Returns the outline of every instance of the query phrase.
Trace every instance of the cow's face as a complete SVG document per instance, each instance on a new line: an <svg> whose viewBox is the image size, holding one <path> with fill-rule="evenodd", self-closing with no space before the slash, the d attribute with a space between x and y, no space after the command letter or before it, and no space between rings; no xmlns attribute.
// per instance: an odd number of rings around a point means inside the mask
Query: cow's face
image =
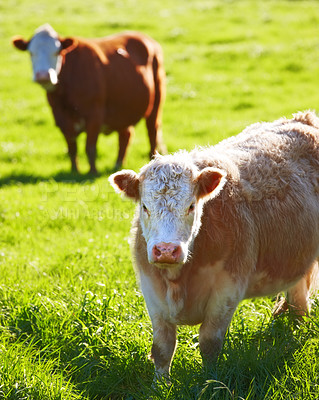
<svg viewBox="0 0 319 400"><path fill-rule="evenodd" d="M45 89L49 91L54 89L54 87L58 82L58 76L60 72L62 64L62 59L61 50L71 47L73 43L72 39L60 39L58 35L50 25L46 24L37 29L34 35L30 41L26 41L19 37L15 37L13 40L13 44L20 50L28 50L31 56L33 72L33 80L41 85Z"/></svg>
<svg viewBox="0 0 319 400"><path fill-rule="evenodd" d="M194 167L191 162L174 162L174 156L158 157L147 166L142 169L139 176L132 171L122 171L112 175L110 181L114 188L118 191L124 192L127 196L139 201L140 215L140 222L147 247L148 260L159 267L170 268L183 264L191 254L191 246L200 228L202 211L204 202L218 194L225 182L225 173L215 168L206 168L201 171Z"/></svg>

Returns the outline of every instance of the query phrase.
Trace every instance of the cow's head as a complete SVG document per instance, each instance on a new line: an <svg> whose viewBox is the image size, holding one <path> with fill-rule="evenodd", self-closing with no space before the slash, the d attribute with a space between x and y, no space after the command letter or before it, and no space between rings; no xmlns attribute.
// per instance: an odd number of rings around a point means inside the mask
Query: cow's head
<svg viewBox="0 0 319 400"><path fill-rule="evenodd" d="M28 50L31 56L33 71L33 80L41 85L45 89L49 91L54 89L54 87L58 82L58 77L62 64L62 56L61 52L65 49L70 49L74 44L74 40L70 38L61 39L53 28L49 24L45 24L36 30L32 38L28 42L19 36L14 37L12 40L13 44L17 49L25 51Z"/></svg>
<svg viewBox="0 0 319 400"><path fill-rule="evenodd" d="M140 221L144 238L147 244L148 261L159 267L171 268L185 263L190 255L190 248L200 228L204 202L216 196L224 186L226 173L216 168L208 167L200 171L196 167L187 153L179 153L169 156L158 156L141 170L139 176L133 171L123 170L110 176L110 182L117 192L122 192L131 199L139 202Z"/></svg>

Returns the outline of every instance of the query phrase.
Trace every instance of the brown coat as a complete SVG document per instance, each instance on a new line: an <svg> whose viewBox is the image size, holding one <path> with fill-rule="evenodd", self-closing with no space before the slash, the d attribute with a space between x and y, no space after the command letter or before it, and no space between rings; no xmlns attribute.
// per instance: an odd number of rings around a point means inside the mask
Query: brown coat
<svg viewBox="0 0 319 400"><path fill-rule="evenodd" d="M137 32L129 32L98 39L85 39L77 37L64 38L57 37L61 44L62 67L58 75L58 82L47 91L47 98L52 109L56 124L61 130L66 138L73 170L77 170L76 155L76 136L84 130L87 134L87 140L86 149L92 173L96 172L95 162L97 138L100 132L108 134L116 130L119 134L119 151L115 169L121 167L129 141L133 133L133 127L140 119L145 118L151 147L150 155L154 155L157 145L161 145L161 117L162 107L165 95L165 75L163 65L163 55L160 45L148 36ZM16 47L26 51L33 38L28 42L16 37L13 41ZM38 34L47 35L51 41L55 31L48 25L39 28ZM43 85L45 72L49 80L49 74L45 71L35 73L35 81Z"/></svg>

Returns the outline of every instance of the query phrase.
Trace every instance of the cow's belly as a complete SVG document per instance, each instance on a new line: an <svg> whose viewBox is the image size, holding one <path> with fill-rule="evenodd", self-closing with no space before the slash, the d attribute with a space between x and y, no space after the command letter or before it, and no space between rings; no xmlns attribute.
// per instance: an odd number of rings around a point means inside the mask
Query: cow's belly
<svg viewBox="0 0 319 400"><path fill-rule="evenodd" d="M121 131L131 126L135 126L144 116L146 111L146 107L141 107L141 109L128 113L123 112L123 110L116 110L118 109L109 110L107 109L105 114L104 123L103 125L107 127L107 131L102 133L108 134L114 131Z"/></svg>
<svg viewBox="0 0 319 400"><path fill-rule="evenodd" d="M289 279L286 279L278 277L269 276L266 270L261 272L255 273L250 280L245 294L245 298L260 297L277 294L282 291L286 290L293 286L301 279L302 275L299 275Z"/></svg>
<svg viewBox="0 0 319 400"><path fill-rule="evenodd" d="M146 86L143 86L138 88L131 94L123 95L123 99L117 99L112 101L112 97L105 105L104 122L112 131L119 131L130 126L135 126L142 118L147 117L150 106L154 103L151 101L152 97L150 89Z"/></svg>
<svg viewBox="0 0 319 400"><path fill-rule="evenodd" d="M291 258L287 257L280 260L275 261L268 258L259 263L255 271L251 275L249 279L245 295L246 298L264 296L277 294L282 291L285 291L296 284L306 273L318 256L318 250L314 249L309 249L301 256L301 252L293 254Z"/></svg>

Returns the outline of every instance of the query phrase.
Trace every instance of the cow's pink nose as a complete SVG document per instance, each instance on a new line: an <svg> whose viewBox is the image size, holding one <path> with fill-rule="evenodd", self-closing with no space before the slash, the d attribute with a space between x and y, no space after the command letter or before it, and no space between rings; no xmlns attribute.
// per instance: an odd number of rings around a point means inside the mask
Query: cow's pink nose
<svg viewBox="0 0 319 400"><path fill-rule="evenodd" d="M181 262L182 250L181 246L173 243L168 243L162 242L157 244L153 246L152 253L153 261L156 263L175 264Z"/></svg>

